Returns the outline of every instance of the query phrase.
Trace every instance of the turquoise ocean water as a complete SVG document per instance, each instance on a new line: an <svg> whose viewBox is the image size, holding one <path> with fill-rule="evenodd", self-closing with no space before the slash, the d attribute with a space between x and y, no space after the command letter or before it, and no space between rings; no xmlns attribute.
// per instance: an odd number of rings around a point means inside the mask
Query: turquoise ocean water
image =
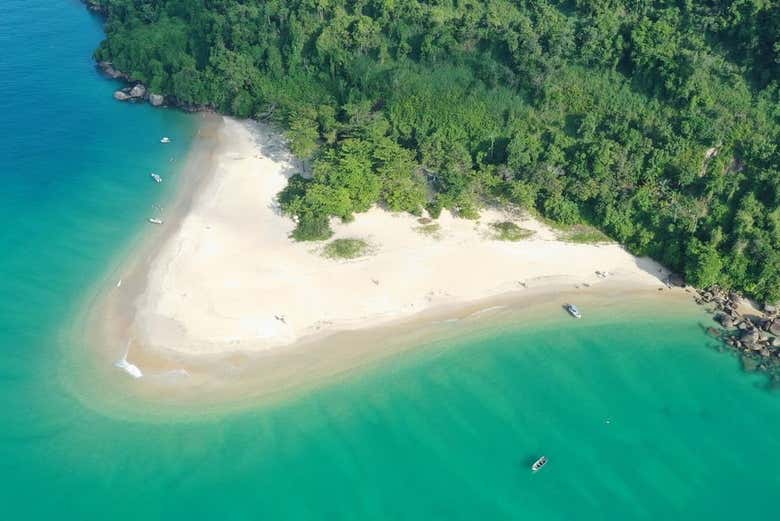
<svg viewBox="0 0 780 521"><path fill-rule="evenodd" d="M439 343L293 398L233 413L170 421L124 420L71 395L68 351L76 348L66 334L86 294L145 227L144 222L173 183L153 184L147 174L155 170L169 181L181 175L169 158L182 159L195 129L195 116L117 103L110 98L115 85L95 72L90 56L101 37L100 23L76 0L6 0L0 3L0 246L0 504L3 519L531 519L535 520L776 519L780 481L780 396L764 390L761 378L741 372L734 358L711 348L701 326L702 316L687 307L682 315L622 311L581 322L566 319L537 328L503 326L461 343ZM543 452L551 463L535 476L526 467ZM165 148L157 142L163 134L175 141Z"/></svg>

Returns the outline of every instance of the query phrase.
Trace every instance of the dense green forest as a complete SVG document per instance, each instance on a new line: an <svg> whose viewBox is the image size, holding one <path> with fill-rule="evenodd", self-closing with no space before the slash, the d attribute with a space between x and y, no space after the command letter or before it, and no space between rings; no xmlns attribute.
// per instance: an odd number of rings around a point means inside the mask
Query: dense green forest
<svg viewBox="0 0 780 521"><path fill-rule="evenodd" d="M475 218L484 204L514 204L564 224L585 222L596 226L637 254L651 256L682 273L695 286L719 285L742 290L762 300L780 300L780 7L774 0L352 0L91 0L105 11L107 37L95 55L182 104L211 107L236 116L275 120L286 128L293 152L310 164L312 176L294 177L279 198L284 210L297 220L297 239L327 238L331 215L347 220L378 202L393 210L436 215L444 207L466 218Z"/></svg>

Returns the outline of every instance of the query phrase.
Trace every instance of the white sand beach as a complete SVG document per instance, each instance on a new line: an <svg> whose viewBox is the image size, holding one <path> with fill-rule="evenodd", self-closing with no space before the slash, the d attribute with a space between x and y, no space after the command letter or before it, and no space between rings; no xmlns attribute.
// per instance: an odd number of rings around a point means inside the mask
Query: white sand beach
<svg viewBox="0 0 780 521"><path fill-rule="evenodd" d="M496 210L484 210L478 222L455 218L445 211L437 221L439 228L436 238L421 232L418 218L404 214L395 214L376 208L348 223L334 223L335 238L359 238L370 242L372 253L354 260L335 260L322 257L323 243L293 242L289 237L295 223L281 215L274 199L295 169L295 162L276 135L258 124L225 118L219 129L219 143L209 178L202 183L184 215L165 223L172 228L149 261L145 281L134 302L135 309L130 326L133 339L141 345L192 355L263 351L314 335L349 329L367 328L436 308L513 292L520 298L532 288L595 286L607 280L634 288L657 288L667 272L651 261L637 259L616 244L590 245L558 241L555 232L533 219L508 215ZM537 232L530 238L515 242L495 240L490 223L508 220ZM606 279L595 272L608 272Z"/></svg>

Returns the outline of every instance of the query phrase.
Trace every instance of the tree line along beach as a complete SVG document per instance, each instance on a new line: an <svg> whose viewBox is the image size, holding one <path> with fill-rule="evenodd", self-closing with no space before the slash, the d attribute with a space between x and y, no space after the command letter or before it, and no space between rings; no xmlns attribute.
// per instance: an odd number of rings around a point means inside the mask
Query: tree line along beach
<svg viewBox="0 0 780 521"><path fill-rule="evenodd" d="M88 2L110 21L107 39L96 54L104 74L130 83L114 93L117 100L175 106L188 110L213 110L270 120L281 127L291 151L277 142L273 158L237 145L232 161L267 160L250 168L283 173L260 182L230 174L223 161L213 167L224 199L199 208L217 181L207 182L171 242L161 246L158 265L149 271L147 290L139 293L133 340L139 345L169 347L192 353L251 351L289 344L331 331L361 327L409 316L424 309L510 292L535 280L571 277L587 287L613 272L624 278L630 269L608 267L623 251L585 221L600 226L635 252L648 253L682 272L691 283L706 287L719 283L749 289L750 295L770 302L776 298L776 252L770 246L774 220L763 223L756 213L772 207L772 186L757 198L742 189L738 198L717 187L726 176L744 187L763 176L761 163L748 158L746 137L722 134L715 146L701 147L710 137L700 135L665 158L670 163L648 181L632 181L616 191L630 196L613 200L615 190L582 196L591 181L566 174L590 168L599 161L614 164L614 158L582 158L615 145L631 151L633 144L621 141L598 112L589 114L595 127L559 148L558 139L537 135L528 123L534 116L521 110L520 126L497 126L500 110L518 110L526 102L486 80L479 71L466 72L441 63L429 84L419 84L414 64L395 59L385 72L403 85L396 96L377 86L356 85L358 101L336 102L326 95L316 104L290 98L278 99L273 78L271 62L252 63L243 81L262 83L266 91L233 91L233 99L220 99L211 93L189 94L175 75L180 64L170 62L171 72L160 75L135 60L133 48L154 56L161 51L156 40L143 40L143 35L175 34L183 14L163 5L148 20L117 0ZM319 72L325 94L335 76L351 74L349 62L336 67L321 42L338 23L338 16L320 12L314 25L325 29L317 40L317 58L330 65L329 76ZM760 357L759 368L775 372L771 319L759 344L723 337L749 360ZM197 68L187 80L191 87L201 80L201 69L231 74L219 60L245 60L241 50L230 50ZM511 208L545 218L594 246L557 243L552 239L565 236ZM654 98L664 118L675 125L675 117L663 111L686 95L672 89ZM279 265L265 266L251 255L250 241L260 250L279 253ZM677 23L681 29L692 30L663 13L650 14L640 25ZM700 209L709 199L703 193L721 190L717 213ZM619 104L605 107L593 92L578 94L608 112L629 110ZM264 134L254 144L279 140L268 129L247 124L250 132ZM666 282L670 274L646 260L632 261L662 275L651 283ZM646 113L630 114L640 131L653 133ZM623 95L621 79L607 75L600 80ZM263 24L251 9L235 25ZM584 56L560 49L574 71ZM741 260L746 243L757 253L743 262L726 262L733 257ZM481 150L482 131L492 132L490 152ZM213 237L240 236L241 249ZM446 125L461 124L466 133L456 139ZM638 217L655 197L654 216ZM653 146L668 153L671 144L655 138ZM375 24L393 24L383 15L371 13ZM514 234L520 244L489 240ZM466 265L486 264L465 279ZM763 92L759 89L750 103L760 107ZM635 44L643 43L641 30L630 33ZM330 290L316 282L324 277L335 283ZM194 51L187 45L176 49L183 57ZM580 21L560 18L560 29ZM694 171L702 181L681 180ZM469 112L474 105L486 109L482 115ZM194 229L206 222L211 235ZM624 219L633 211L637 217L630 226ZM334 262L334 257L356 257L349 262ZM599 181L603 187L615 184L608 177ZM756 228L732 225L750 220ZM653 93L647 85L636 99ZM492 91L501 102L486 102ZM291 244L287 237L314 243ZM469 102L451 112L460 98ZM413 61L426 63L425 55L417 55ZM211 220L216 213L233 219ZM250 222L269 226L251 230ZM249 192L256 199L238 202ZM692 105L684 118L698 113ZM254 203L268 208L251 212ZM717 224L706 215L721 215ZM390 36L387 44L403 46ZM681 52L691 42L678 42ZM723 98L724 107L737 100ZM169 252L175 243L178 258Z"/></svg>

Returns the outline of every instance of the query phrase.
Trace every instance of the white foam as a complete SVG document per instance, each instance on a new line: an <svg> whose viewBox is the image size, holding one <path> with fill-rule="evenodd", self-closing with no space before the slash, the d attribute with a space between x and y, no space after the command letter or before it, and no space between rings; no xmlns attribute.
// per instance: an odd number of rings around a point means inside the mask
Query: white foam
<svg viewBox="0 0 780 521"><path fill-rule="evenodd" d="M126 355L122 359L118 360L114 365L119 368L122 369L134 378L142 378L143 374L139 367L127 361Z"/></svg>
<svg viewBox="0 0 780 521"><path fill-rule="evenodd" d="M478 316L487 313L505 308L505 306L499 305L495 306L493 306L478 310L470 314L469 316L472 317Z"/></svg>

